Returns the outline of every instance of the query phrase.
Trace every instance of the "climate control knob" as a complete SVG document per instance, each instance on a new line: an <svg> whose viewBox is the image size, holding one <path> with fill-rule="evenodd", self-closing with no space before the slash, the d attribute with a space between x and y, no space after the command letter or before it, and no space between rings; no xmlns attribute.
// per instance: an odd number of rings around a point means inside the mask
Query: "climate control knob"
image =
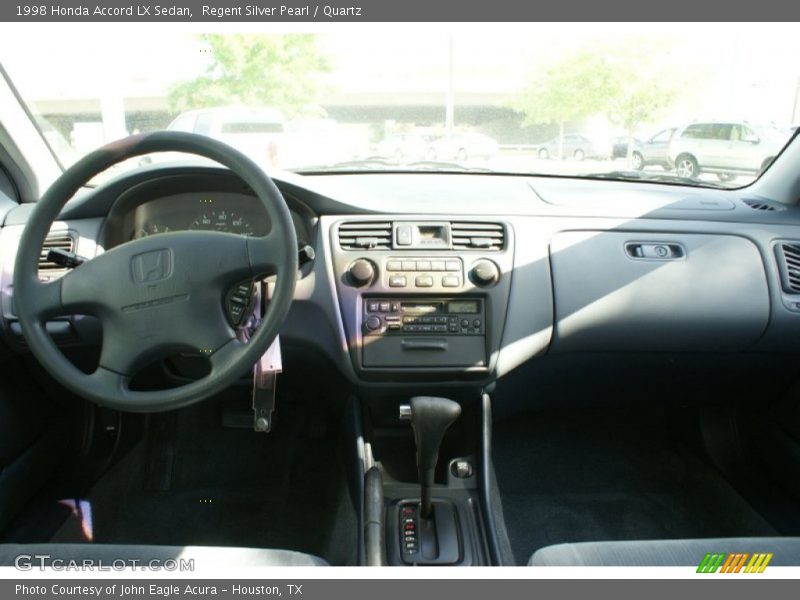
<svg viewBox="0 0 800 600"><path fill-rule="evenodd" d="M375 267L372 262L366 259L358 259L352 263L348 270L349 276L354 285L359 287L364 286L372 282L375 276Z"/></svg>
<svg viewBox="0 0 800 600"><path fill-rule="evenodd" d="M487 259L482 259L475 262L470 272L470 277L474 284L481 287L486 287L494 284L500 279L500 271L497 265L493 262Z"/></svg>

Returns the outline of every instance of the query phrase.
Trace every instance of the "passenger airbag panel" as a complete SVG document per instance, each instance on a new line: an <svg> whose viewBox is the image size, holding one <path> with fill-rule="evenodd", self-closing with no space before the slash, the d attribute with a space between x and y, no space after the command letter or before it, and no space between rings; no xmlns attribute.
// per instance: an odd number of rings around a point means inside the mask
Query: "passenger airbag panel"
<svg viewBox="0 0 800 600"><path fill-rule="evenodd" d="M758 247L750 241L738 236L604 231L575 231L556 234L551 241L551 264L554 288L556 326L552 351L634 350L649 351L733 351L747 349L762 335L768 323L770 306L765 270ZM631 244L677 245L686 251L684 256L636 260L626 250Z"/></svg>

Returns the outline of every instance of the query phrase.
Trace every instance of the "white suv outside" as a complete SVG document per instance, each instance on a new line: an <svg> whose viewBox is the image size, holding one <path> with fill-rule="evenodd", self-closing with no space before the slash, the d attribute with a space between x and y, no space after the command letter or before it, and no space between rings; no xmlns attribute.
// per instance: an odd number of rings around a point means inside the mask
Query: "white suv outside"
<svg viewBox="0 0 800 600"><path fill-rule="evenodd" d="M767 168L786 143L787 135L782 130L770 125L756 125L744 122L696 122L679 129L672 138L668 152L669 158L679 176L696 179L701 173L715 173L722 181L730 181L740 174L757 175Z"/></svg>

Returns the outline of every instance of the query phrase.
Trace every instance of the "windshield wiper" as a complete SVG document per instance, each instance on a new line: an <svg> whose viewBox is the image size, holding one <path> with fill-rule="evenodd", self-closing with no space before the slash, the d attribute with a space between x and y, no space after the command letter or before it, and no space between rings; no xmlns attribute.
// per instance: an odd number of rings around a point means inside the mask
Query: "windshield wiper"
<svg viewBox="0 0 800 600"><path fill-rule="evenodd" d="M729 189L725 186L714 182L703 181L666 173L647 173L639 171L628 171L619 170L613 171L578 175L578 177L593 179L625 180L670 183L674 183L697 187L709 187L721 189Z"/></svg>
<svg viewBox="0 0 800 600"><path fill-rule="evenodd" d="M365 170L376 171L397 171L401 172L414 171L441 171L446 172L450 171L469 172L493 172L489 168L464 166L458 163L429 160L406 163L391 162L378 156L362 159L344 161L332 164L304 167L291 170L298 173L308 173L341 172Z"/></svg>

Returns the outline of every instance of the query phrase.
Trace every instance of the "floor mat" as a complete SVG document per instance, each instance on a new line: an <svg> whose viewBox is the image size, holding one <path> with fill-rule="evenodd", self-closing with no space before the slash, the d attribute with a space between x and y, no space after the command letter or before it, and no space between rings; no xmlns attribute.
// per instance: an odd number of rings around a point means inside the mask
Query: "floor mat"
<svg viewBox="0 0 800 600"><path fill-rule="evenodd" d="M346 488L342 462L338 457L337 424L326 425L325 419L313 405L284 401L278 405L273 433L261 434L249 430L224 428L221 424L219 403L208 402L178 412L170 488L166 490L148 489L145 462L148 454L146 443L140 444L109 472L94 488L90 496L93 508L95 541L99 543L136 543L190 545L218 545L283 548L316 554L335 564L352 564L356 555L356 520Z"/></svg>
<svg viewBox="0 0 800 600"><path fill-rule="evenodd" d="M548 411L496 424L493 437L494 460L510 542L517 564L525 564L534 550L551 544L586 541L776 535L775 530L753 510L702 456L692 443L691 420L678 414L655 411L634 413L629 410L598 410Z"/></svg>

